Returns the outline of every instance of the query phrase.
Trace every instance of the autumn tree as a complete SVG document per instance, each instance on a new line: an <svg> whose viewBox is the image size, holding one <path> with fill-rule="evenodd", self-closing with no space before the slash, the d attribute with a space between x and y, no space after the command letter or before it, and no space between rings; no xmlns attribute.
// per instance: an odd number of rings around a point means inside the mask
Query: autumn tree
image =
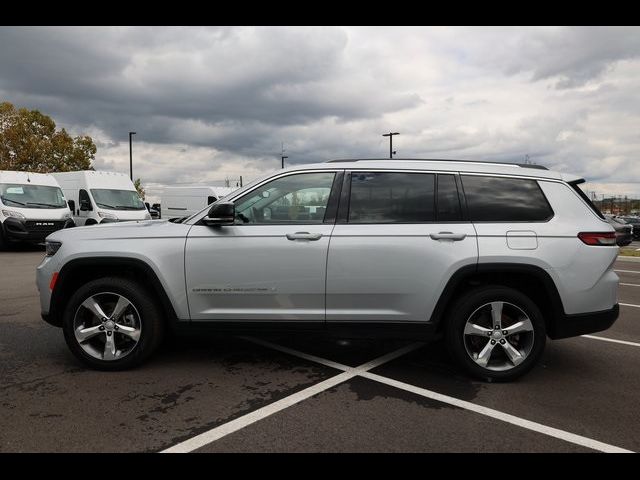
<svg viewBox="0 0 640 480"><path fill-rule="evenodd" d="M91 161L95 159L96 147L90 136L77 136L73 139L64 128L56 131L56 124L52 118L36 110L29 110L24 108L16 109L14 105L8 102L2 102L0 106L0 170L11 170L47 173L81 170L87 170L91 168Z"/></svg>
<svg viewBox="0 0 640 480"><path fill-rule="evenodd" d="M140 177L134 181L134 185L141 199L144 200L145 198L145 190L142 186Z"/></svg>

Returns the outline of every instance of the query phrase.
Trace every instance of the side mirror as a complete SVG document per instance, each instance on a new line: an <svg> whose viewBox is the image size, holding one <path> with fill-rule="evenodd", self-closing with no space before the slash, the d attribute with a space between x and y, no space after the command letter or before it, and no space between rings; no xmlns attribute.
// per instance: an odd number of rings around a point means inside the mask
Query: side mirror
<svg viewBox="0 0 640 480"><path fill-rule="evenodd" d="M214 226L233 225L235 220L235 204L231 202L222 202L212 206L207 215L207 216L202 219L202 223L208 226Z"/></svg>
<svg viewBox="0 0 640 480"><path fill-rule="evenodd" d="M80 210L83 211L91 211L92 209L92 207L90 201L87 199L83 199L81 200L80 201Z"/></svg>
<svg viewBox="0 0 640 480"><path fill-rule="evenodd" d="M73 200L69 200L67 203L69 208L73 215L74 214L75 216L75 201Z"/></svg>

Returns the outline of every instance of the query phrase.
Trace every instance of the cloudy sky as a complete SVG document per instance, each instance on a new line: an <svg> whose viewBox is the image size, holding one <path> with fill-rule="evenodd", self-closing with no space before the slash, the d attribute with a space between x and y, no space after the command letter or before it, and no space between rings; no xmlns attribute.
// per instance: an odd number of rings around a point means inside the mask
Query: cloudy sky
<svg viewBox="0 0 640 480"><path fill-rule="evenodd" d="M134 175L152 188L164 184L217 182L242 175L246 180L279 168L282 141L291 164L347 157L387 157L389 141L380 134L393 130L402 133L393 140L398 156L510 161L530 161L585 176L596 191L640 196L640 29L636 27L391 28L371 27L118 27L0 28L0 100L45 112L73 134L91 134L98 146L95 168L128 172L128 131L135 130Z"/></svg>

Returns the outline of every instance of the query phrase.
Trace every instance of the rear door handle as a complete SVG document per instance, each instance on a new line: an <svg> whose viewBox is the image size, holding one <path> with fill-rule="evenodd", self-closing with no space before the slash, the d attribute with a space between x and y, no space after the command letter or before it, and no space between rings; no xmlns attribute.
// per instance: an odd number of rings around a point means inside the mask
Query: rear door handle
<svg viewBox="0 0 640 480"><path fill-rule="evenodd" d="M464 239L467 235L463 233L441 232L438 233L430 234L430 237L434 240L441 240L460 241Z"/></svg>
<svg viewBox="0 0 640 480"><path fill-rule="evenodd" d="M322 237L321 233L298 232L293 233L287 233L286 236L288 240L305 240L314 241L318 240Z"/></svg>

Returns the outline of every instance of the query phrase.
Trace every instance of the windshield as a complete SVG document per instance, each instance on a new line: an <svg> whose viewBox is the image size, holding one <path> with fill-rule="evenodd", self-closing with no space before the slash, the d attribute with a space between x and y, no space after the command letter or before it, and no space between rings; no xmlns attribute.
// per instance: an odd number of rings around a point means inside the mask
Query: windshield
<svg viewBox="0 0 640 480"><path fill-rule="evenodd" d="M97 205L102 208L118 210L143 210L146 208L136 191L124 190L102 189L92 189L90 190Z"/></svg>
<svg viewBox="0 0 640 480"><path fill-rule="evenodd" d="M14 206L22 208L63 208L67 207L62 191L59 187L25 184L0 184L0 199L5 206Z"/></svg>

